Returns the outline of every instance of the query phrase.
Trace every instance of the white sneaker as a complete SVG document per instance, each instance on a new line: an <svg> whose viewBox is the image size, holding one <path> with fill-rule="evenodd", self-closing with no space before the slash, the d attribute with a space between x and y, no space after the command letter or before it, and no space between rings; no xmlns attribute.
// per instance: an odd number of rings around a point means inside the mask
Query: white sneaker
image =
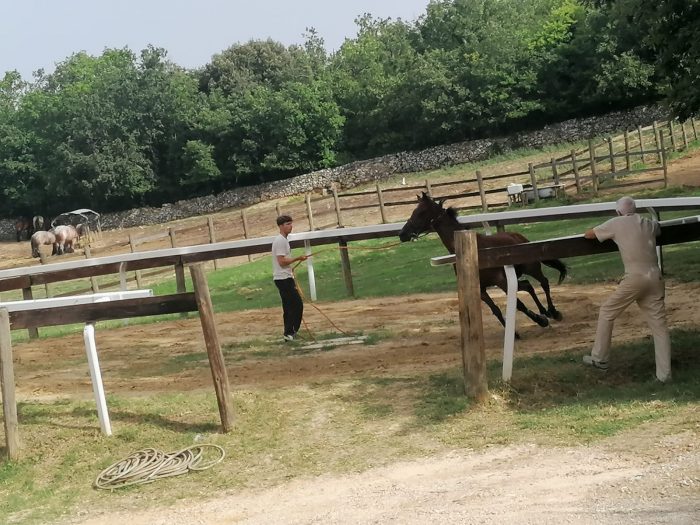
<svg viewBox="0 0 700 525"><path fill-rule="evenodd" d="M294 335L284 335L283 338L285 342L289 342L294 341Z"/></svg>
<svg viewBox="0 0 700 525"><path fill-rule="evenodd" d="M583 363L594 367L603 370L608 370L609 367L607 361L601 361L595 360L589 355L583 355Z"/></svg>

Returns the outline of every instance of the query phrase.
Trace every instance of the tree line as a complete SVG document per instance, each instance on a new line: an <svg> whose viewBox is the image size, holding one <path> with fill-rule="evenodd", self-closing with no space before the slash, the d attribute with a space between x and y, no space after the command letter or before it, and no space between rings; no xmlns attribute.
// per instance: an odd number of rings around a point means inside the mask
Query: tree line
<svg viewBox="0 0 700 525"><path fill-rule="evenodd" d="M551 122L663 100L675 115L687 117L700 107L700 49L700 0L433 0L416 21L381 19L366 14L356 19L358 37L346 40L338 50L330 54L315 30L307 30L304 44L287 46L269 39L237 43L217 54L205 66L190 71L168 60L166 50L150 46L137 54L129 49L106 49L99 57L78 52L64 59L50 75L39 69L29 81L14 71L6 72L0 83L0 191L3 215L41 212L50 214L81 207L110 211L169 202L291 176L364 158L538 127Z"/></svg>

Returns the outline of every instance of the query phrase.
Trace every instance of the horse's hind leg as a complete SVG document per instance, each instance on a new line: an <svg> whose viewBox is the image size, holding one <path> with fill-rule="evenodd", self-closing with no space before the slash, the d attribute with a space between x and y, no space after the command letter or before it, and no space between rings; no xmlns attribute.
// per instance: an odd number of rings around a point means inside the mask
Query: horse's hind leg
<svg viewBox="0 0 700 525"><path fill-rule="evenodd" d="M538 298L532 285L528 280L524 279L518 281L518 291L525 291L529 293L536 305L541 315L549 316L549 312L544 306Z"/></svg>
<svg viewBox="0 0 700 525"><path fill-rule="evenodd" d="M556 308L553 303L550 290L549 281L544 274L539 263L535 263L535 264L527 266L523 273L525 273L536 279L540 284L545 293L547 304L547 310L544 314L558 321L562 321L562 315ZM534 289L533 291L533 298L534 296Z"/></svg>

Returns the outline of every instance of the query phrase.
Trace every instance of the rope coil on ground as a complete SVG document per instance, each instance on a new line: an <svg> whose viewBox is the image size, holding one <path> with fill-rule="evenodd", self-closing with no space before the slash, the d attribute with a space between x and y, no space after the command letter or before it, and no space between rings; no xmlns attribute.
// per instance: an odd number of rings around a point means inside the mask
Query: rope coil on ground
<svg viewBox="0 0 700 525"><path fill-rule="evenodd" d="M222 461L226 455L223 448L217 445L209 444L189 446L176 452L166 453L150 447L137 452L113 464L102 471L97 477L93 486L98 489L110 490L133 485L150 483L158 479L183 474L189 471L201 471L212 467ZM219 456L208 460L204 460L204 452L206 448L213 449Z"/></svg>

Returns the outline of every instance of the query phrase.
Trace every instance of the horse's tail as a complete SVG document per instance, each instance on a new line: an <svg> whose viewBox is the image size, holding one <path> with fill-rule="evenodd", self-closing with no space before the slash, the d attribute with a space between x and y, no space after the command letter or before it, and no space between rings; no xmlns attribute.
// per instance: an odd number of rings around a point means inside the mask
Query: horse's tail
<svg viewBox="0 0 700 525"><path fill-rule="evenodd" d="M549 260L543 260L542 263L546 265L559 271L560 273L558 283L559 285L564 280L567 275L567 267L561 260L557 259L551 259Z"/></svg>

